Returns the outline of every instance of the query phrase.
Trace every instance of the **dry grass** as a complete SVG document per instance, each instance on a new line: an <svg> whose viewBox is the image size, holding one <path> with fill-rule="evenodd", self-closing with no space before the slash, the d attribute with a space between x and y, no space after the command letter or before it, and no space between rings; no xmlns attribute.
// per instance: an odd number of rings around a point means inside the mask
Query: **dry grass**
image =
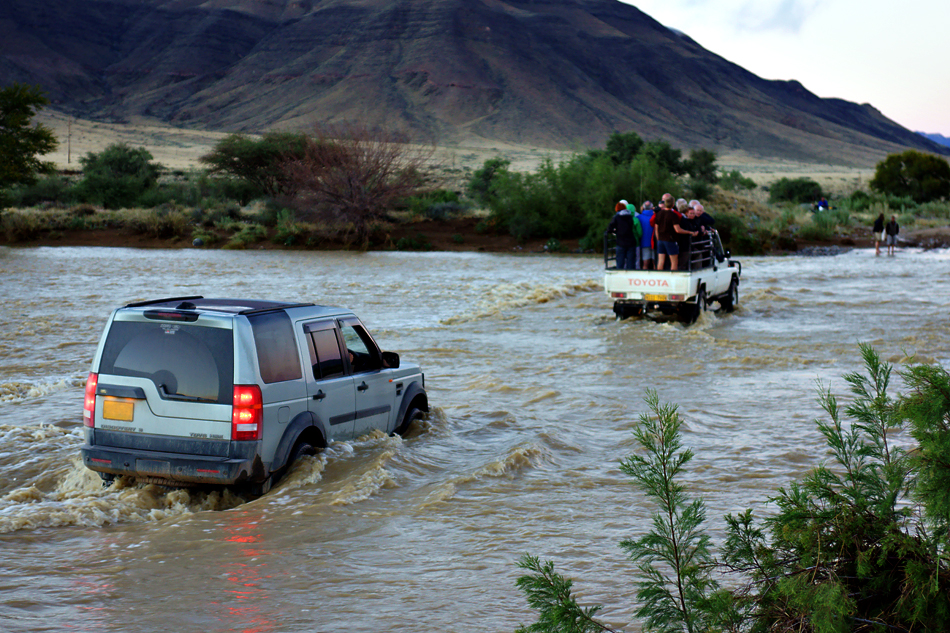
<svg viewBox="0 0 950 633"><path fill-rule="evenodd" d="M68 117L51 109L45 109L36 117L38 121L50 127L60 142L60 147L46 158L62 169L80 169L79 158L89 152L99 152L114 143L126 143L134 147L145 147L157 161L172 170L185 170L201 168L198 158L207 153L227 133L174 128L154 121L142 120L125 123L106 123ZM859 168L764 159L737 152L720 155L718 162L723 170L736 169L762 186L784 177L792 178L809 177L816 181L833 196L846 195L860 188L865 188L873 173L873 166ZM546 159L558 162L571 156L575 152L546 149L499 142L482 142L438 147L434 158L451 184L464 181L489 158L502 157L511 161L511 169L517 171L533 171Z"/></svg>

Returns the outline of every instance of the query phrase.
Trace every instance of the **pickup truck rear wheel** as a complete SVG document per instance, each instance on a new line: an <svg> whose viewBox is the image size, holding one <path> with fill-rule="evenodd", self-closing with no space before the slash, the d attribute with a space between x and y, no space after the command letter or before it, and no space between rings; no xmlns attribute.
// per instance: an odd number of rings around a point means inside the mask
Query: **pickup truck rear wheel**
<svg viewBox="0 0 950 633"><path fill-rule="evenodd" d="M624 319L632 317L638 317L643 315L643 306L638 304L630 304L618 302L615 302L613 310L618 319Z"/></svg>
<svg viewBox="0 0 950 633"><path fill-rule="evenodd" d="M738 283L735 277L733 277L730 284L727 294L727 296L720 300L720 305L723 310L727 312L733 312L739 300L738 291Z"/></svg>
<svg viewBox="0 0 950 633"><path fill-rule="evenodd" d="M695 303L685 303L681 305L680 313L680 317L683 322L688 325L694 323L699 317L701 313L707 311L707 303L705 289L701 288L696 296Z"/></svg>

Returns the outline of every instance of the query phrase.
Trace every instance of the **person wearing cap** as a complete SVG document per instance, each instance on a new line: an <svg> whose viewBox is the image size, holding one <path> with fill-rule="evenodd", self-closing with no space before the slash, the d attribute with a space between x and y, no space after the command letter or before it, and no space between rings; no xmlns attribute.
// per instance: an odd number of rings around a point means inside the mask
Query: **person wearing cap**
<svg viewBox="0 0 950 633"><path fill-rule="evenodd" d="M636 268L636 258L639 242L635 234L633 224L636 220L628 209L626 200L622 200L615 205L615 214L608 225L606 233L616 234L616 270L631 270Z"/></svg>

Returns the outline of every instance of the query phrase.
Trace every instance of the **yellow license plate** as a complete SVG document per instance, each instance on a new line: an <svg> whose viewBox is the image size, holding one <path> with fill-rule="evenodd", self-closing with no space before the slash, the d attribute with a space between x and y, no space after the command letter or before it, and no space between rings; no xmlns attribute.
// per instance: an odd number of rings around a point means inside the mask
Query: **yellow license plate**
<svg viewBox="0 0 950 633"><path fill-rule="evenodd" d="M133 412L134 406L132 401L106 399L103 403L103 418L107 419L123 421L133 421Z"/></svg>
<svg viewBox="0 0 950 633"><path fill-rule="evenodd" d="M653 294L645 294L644 299L648 301L663 301L667 300L667 295Z"/></svg>

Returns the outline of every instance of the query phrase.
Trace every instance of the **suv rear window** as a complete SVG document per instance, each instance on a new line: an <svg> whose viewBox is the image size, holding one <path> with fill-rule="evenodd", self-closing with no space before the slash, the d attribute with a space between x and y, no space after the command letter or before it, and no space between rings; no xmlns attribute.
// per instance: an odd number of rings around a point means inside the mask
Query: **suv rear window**
<svg viewBox="0 0 950 633"><path fill-rule="evenodd" d="M104 344L99 373L150 379L162 393L230 405L233 399L233 335L231 330L178 323L165 323L114 321L109 330L108 339Z"/></svg>

